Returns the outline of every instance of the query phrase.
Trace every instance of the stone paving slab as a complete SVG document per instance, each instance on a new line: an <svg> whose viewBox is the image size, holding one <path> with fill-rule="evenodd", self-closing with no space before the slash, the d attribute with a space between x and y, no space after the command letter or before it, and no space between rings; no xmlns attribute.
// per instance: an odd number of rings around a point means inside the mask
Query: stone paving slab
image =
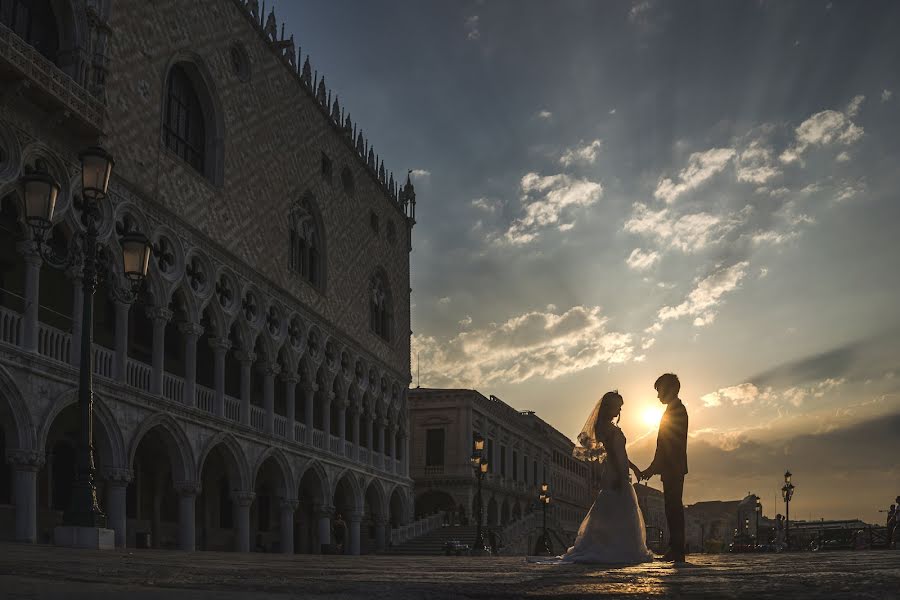
<svg viewBox="0 0 900 600"><path fill-rule="evenodd" d="M883 551L788 554L692 555L687 565L679 566L658 562L626 567L586 565L555 566L526 563L523 557L476 558L472 557L318 556L137 550L100 552L28 545L0 544L0 599L101 599L126 598L130 600L173 599L304 598L446 599L521 598L535 599L592 598L778 598L789 600L812 598L900 599L900 551Z"/></svg>

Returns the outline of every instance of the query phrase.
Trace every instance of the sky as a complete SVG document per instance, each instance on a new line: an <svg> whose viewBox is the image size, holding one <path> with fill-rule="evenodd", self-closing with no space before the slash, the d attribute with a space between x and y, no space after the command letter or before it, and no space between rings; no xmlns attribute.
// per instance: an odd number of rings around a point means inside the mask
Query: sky
<svg viewBox="0 0 900 600"><path fill-rule="evenodd" d="M536 413L574 439L601 394L617 388L626 399L621 424L632 460L642 467L651 460L659 413L653 382L662 372L677 372L691 420L685 502L760 495L767 516L783 510L778 494L786 468L795 474L791 517L884 519L883 510L900 494L900 234L900 36L900 3L826 0L799 2L508 0L443 2L322 0L280 1L275 11L395 175L411 168L418 198L412 257L413 386L474 388Z"/></svg>

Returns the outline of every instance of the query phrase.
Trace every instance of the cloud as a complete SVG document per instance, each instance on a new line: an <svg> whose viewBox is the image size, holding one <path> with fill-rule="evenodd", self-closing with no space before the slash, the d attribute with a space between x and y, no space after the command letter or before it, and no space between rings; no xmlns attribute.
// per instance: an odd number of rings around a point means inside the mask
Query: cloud
<svg viewBox="0 0 900 600"><path fill-rule="evenodd" d="M470 315L466 315L466 317L458 321L459 326L464 329L468 327L473 323L473 319Z"/></svg>
<svg viewBox="0 0 900 600"><path fill-rule="evenodd" d="M714 317L716 308L724 295L736 289L746 274L749 262L744 261L727 267L720 268L708 276L699 281L683 302L675 306L665 306L659 310L657 315L659 323L688 316L696 317L694 322L696 326L708 325Z"/></svg>
<svg viewBox="0 0 900 600"><path fill-rule="evenodd" d="M525 214L512 223L504 236L506 242L519 245L531 242L546 228L553 226L562 231L568 231L574 224L570 221L564 221L570 211L592 205L601 199L603 188L600 183L563 174L544 176L531 172L522 177L520 182L521 200Z"/></svg>
<svg viewBox="0 0 900 600"><path fill-rule="evenodd" d="M881 94L881 102L886 102L890 101L893 95L893 91L886 89L884 89Z"/></svg>
<svg viewBox="0 0 900 600"><path fill-rule="evenodd" d="M865 95L856 95L850 102L846 110L847 117L854 117L858 115L861 106L865 99Z"/></svg>
<svg viewBox="0 0 900 600"><path fill-rule="evenodd" d="M553 117L553 113L548 110L542 110L537 113L537 117L541 119L548 120L552 118Z"/></svg>
<svg viewBox="0 0 900 600"><path fill-rule="evenodd" d="M795 141L793 145L783 151L779 158L784 163L788 164L800 161L804 153L811 147L821 147L834 144L851 145L860 140L864 134L864 129L851 121L850 117L855 117L865 96L856 96L849 104L846 113L830 110L822 111L814 114L800 124L794 131Z"/></svg>
<svg viewBox="0 0 900 600"><path fill-rule="evenodd" d="M497 212L498 208L497 204L488 199L489 198L481 197L472 200L471 205L475 208L483 211L489 213L493 213Z"/></svg>
<svg viewBox="0 0 900 600"><path fill-rule="evenodd" d="M634 270L643 271L648 269L658 262L660 255L658 251L644 251L640 248L635 248L626 260L628 267Z"/></svg>
<svg viewBox="0 0 900 600"><path fill-rule="evenodd" d="M478 15L474 15L467 18L465 22L466 38L469 40L476 40L480 39L480 33L479 24L480 20Z"/></svg>
<svg viewBox="0 0 900 600"><path fill-rule="evenodd" d="M560 164L567 167L576 164L591 164L595 163L598 155L602 148L602 142L598 138L586 144L582 143L582 145L567 149L562 155L559 160Z"/></svg>
<svg viewBox="0 0 900 600"><path fill-rule="evenodd" d="M839 162L847 162L851 160L851 158L848 152L844 151L841 151L836 157L836 161Z"/></svg>
<svg viewBox="0 0 900 600"><path fill-rule="evenodd" d="M678 175L677 182L669 178L661 178L654 193L655 198L671 203L679 196L698 187L704 182L717 173L721 172L729 163L735 154L735 150L731 148L715 148L702 152L698 152L690 155L687 166Z"/></svg>
<svg viewBox="0 0 900 600"><path fill-rule="evenodd" d="M429 179L431 175L430 171L423 169L413 169L410 173L411 177L419 181L423 181Z"/></svg>
<svg viewBox="0 0 900 600"><path fill-rule="evenodd" d="M646 16L651 7L651 4L649 0L635 0L629 10L628 17L629 21L633 23L642 21Z"/></svg>
<svg viewBox="0 0 900 600"><path fill-rule="evenodd" d="M705 407L717 407L727 403L733 405L740 405L752 403L760 397L761 393L757 387L751 383L743 383L741 384L720 389L714 392L701 396L701 400ZM767 391L762 394L770 393Z"/></svg>
<svg viewBox="0 0 900 600"><path fill-rule="evenodd" d="M763 146L761 140L755 140L738 156L736 173L738 181L759 185L765 183L781 174L781 170L776 167L773 158L773 152L771 148Z"/></svg>
<svg viewBox="0 0 900 600"><path fill-rule="evenodd" d="M752 383L748 382L723 388L699 397L705 407L710 408L725 406L739 406L751 404L760 404L770 406L790 406L799 407L808 399L821 398L846 382L844 378L828 378L810 385L792 386L777 392L772 386L761 388Z"/></svg>
<svg viewBox="0 0 900 600"><path fill-rule="evenodd" d="M450 297L441 297L437 302L441 305L449 305L452 301Z"/></svg>
<svg viewBox="0 0 900 600"><path fill-rule="evenodd" d="M646 235L657 241L659 245L676 249L686 253L695 252L721 240L725 235L739 224L744 217L740 214L728 216L721 216L706 212L692 213L677 216L667 208L655 211L640 203L635 203L631 217L623 226L626 232Z"/></svg>
<svg viewBox="0 0 900 600"><path fill-rule="evenodd" d="M607 331L607 319L598 307L576 306L561 314L554 310L528 312L510 318L503 323L461 331L450 339L413 335L413 353L422 353L423 380L430 386L453 387L496 383L513 384L535 378L554 379L599 365L625 363L635 358L631 335Z"/></svg>
<svg viewBox="0 0 900 600"><path fill-rule="evenodd" d="M616 114L616 108L611 108L608 112L608 114L612 115Z"/></svg>

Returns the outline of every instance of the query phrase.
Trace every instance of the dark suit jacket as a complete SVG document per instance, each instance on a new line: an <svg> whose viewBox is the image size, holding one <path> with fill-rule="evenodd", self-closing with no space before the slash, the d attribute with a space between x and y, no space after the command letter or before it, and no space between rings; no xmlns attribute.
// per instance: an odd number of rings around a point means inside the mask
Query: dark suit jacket
<svg viewBox="0 0 900 600"><path fill-rule="evenodd" d="M664 480L668 477L682 477L688 472L686 450L687 443L688 417L685 407L680 400L668 405L660 423L658 435L656 453L650 467L650 470L661 475Z"/></svg>

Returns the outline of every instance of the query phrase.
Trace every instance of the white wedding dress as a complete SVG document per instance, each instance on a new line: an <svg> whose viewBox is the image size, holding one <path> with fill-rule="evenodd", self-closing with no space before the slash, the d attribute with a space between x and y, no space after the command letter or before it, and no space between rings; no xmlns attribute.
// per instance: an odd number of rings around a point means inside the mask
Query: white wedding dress
<svg viewBox="0 0 900 600"><path fill-rule="evenodd" d="M652 561L653 555L646 545L645 525L635 492L628 478L628 461L625 445L625 436L619 428L610 424L604 445L607 451L601 482L602 486L595 501L580 526L574 545L563 555L554 562L571 563L628 564ZM619 484L617 490L612 484L617 480Z"/></svg>

